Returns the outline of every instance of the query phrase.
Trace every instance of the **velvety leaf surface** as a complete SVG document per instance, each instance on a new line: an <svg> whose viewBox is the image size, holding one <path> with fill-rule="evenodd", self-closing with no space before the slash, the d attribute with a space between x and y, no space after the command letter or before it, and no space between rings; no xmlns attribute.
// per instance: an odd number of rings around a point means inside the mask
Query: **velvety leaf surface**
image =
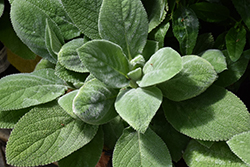
<svg viewBox="0 0 250 167"><path fill-rule="evenodd" d="M214 49L210 49L206 51L202 54L202 56L201 57L207 60L207 61L211 63L211 64L214 68L217 73L221 73L223 71L227 69L227 65L225 56L223 54L220 50Z"/></svg>
<svg viewBox="0 0 250 167"><path fill-rule="evenodd" d="M187 54L188 55L192 54L192 52L195 46L198 35L199 24L198 19L194 12L189 8L187 8L183 7L176 10L173 15L173 19L172 21L173 27L173 31L174 35L177 39L179 42L180 46L180 50L183 55Z"/></svg>
<svg viewBox="0 0 250 167"><path fill-rule="evenodd" d="M98 162L101 156L103 148L103 133L101 129L99 129L97 133L93 139L87 144L83 147L70 155L67 157L59 161L58 163L60 167L89 167L93 166L94 167Z"/></svg>
<svg viewBox="0 0 250 167"><path fill-rule="evenodd" d="M163 91L163 95L172 100L176 101L180 101L189 99L198 95L205 91L216 79L217 75L213 67L209 62L202 58L198 56L190 55L186 56L183 56L182 59L183 68L180 73L179 73L171 79L161 84L159 84L159 88Z"/></svg>
<svg viewBox="0 0 250 167"><path fill-rule="evenodd" d="M201 145L196 141L192 140L189 144L184 154L184 159L188 166L191 167L247 167L247 165L242 162L238 157L234 155L228 147L225 142L222 142L214 143L210 149L207 148Z"/></svg>
<svg viewBox="0 0 250 167"><path fill-rule="evenodd" d="M174 128L192 138L197 139L213 141L226 140L239 133L250 130L250 116L245 106L241 100L232 93L221 87L216 86L212 86L202 94L194 98L185 101L179 102L175 102L165 99L164 98L163 106L167 120L171 123Z"/></svg>
<svg viewBox="0 0 250 167"><path fill-rule="evenodd" d="M55 64L54 64L49 61L45 59L41 59L37 64L34 70L35 71L48 68L54 69L55 68Z"/></svg>
<svg viewBox="0 0 250 167"><path fill-rule="evenodd" d="M160 90L158 88L154 87L149 87L147 88L125 89L121 89L121 90L117 97L115 104L115 108L119 115L130 125L136 130L142 133L146 131L148 127L150 122L156 113L160 106L162 101L162 94Z"/></svg>
<svg viewBox="0 0 250 167"><path fill-rule="evenodd" d="M11 6L11 19L13 27L18 36L33 52L42 57L45 58L54 63L56 63L56 59L55 58L51 56L46 47L45 40L45 34L46 20L48 20L53 27L57 27L56 23L43 11L41 9L30 2L26 0L21 0L19 1L13 1L12 5Z"/></svg>
<svg viewBox="0 0 250 167"><path fill-rule="evenodd" d="M30 110L30 108L27 108L18 110L4 111L0 111L0 128L5 129L13 129L15 124L16 124L21 117Z"/></svg>
<svg viewBox="0 0 250 167"><path fill-rule="evenodd" d="M230 17L229 16L230 12L228 8L218 3L200 2L198 3L196 3L190 6L190 8L194 11L198 18L199 18L207 22L220 22L225 20Z"/></svg>
<svg viewBox="0 0 250 167"><path fill-rule="evenodd" d="M104 84L98 80L96 79L92 79L84 84L80 89L73 101L73 112L81 119L85 122L91 124L102 124L107 122L117 116L117 114L114 108L114 104L118 91L117 89L109 88Z"/></svg>
<svg viewBox="0 0 250 167"><path fill-rule="evenodd" d="M230 59L234 62L238 60L243 52L246 42L246 30L243 28L239 29L235 29L233 26L228 32L225 39L226 39L226 45Z"/></svg>
<svg viewBox="0 0 250 167"><path fill-rule="evenodd" d="M128 61L121 48L117 45L111 42L104 40L95 40L88 42L78 49L78 54L80 58L80 59L86 67L90 72L92 74L98 79L107 85L114 88L120 88L128 85L129 81L127 77L126 76L129 71L129 68Z"/></svg>
<svg viewBox="0 0 250 167"><path fill-rule="evenodd" d="M80 35L80 31L78 29L73 23L67 12L65 10L61 2L61 0L26 0L38 8L42 11L54 21L59 27L63 35L65 40L67 40L76 37Z"/></svg>
<svg viewBox="0 0 250 167"><path fill-rule="evenodd" d="M131 129L125 129L122 136L121 136L116 145L115 148L113 155L113 166L116 167L151 167L153 166L158 167L171 167L172 163L170 155L167 147L160 137L158 136L149 128L145 133L146 134L142 134Z"/></svg>
<svg viewBox="0 0 250 167"><path fill-rule="evenodd" d="M180 72L182 68L182 62L181 57L178 52L169 47L166 47L159 50L153 55L151 57L146 63L143 68L143 71L144 75L142 79L139 84L140 87L145 87L150 86L161 83L170 79Z"/></svg>
<svg viewBox="0 0 250 167"><path fill-rule="evenodd" d="M85 145L91 141L94 137L98 129L98 126L88 125L81 121L73 120L55 101L39 107L36 107L29 112L23 117L19 120L11 134L7 145L6 150L7 163L17 166L35 166L48 164L59 160L67 156Z"/></svg>
<svg viewBox="0 0 250 167"><path fill-rule="evenodd" d="M104 0L100 11L99 24L99 32L102 38L113 42L119 45L123 50L129 60L133 59L137 54L141 53L146 43L148 31L148 25L147 14L140 0Z"/></svg>
<svg viewBox="0 0 250 167"><path fill-rule="evenodd" d="M156 114L152 121L151 120L150 128L164 141L168 148L171 155L173 161L178 162L182 157L184 151L190 140L190 139L188 136L184 135L177 131L172 127L170 123L168 123L164 115L164 113L161 108Z"/></svg>
<svg viewBox="0 0 250 167"><path fill-rule="evenodd" d="M167 12L165 11L166 7L166 2L168 1L162 0L142 0L142 2L147 12L149 23L149 28L148 32L150 32L160 24L165 18Z"/></svg>
<svg viewBox="0 0 250 167"><path fill-rule="evenodd" d="M89 72L80 60L76 50L84 44L84 39L82 38L78 38L80 39L74 39L62 46L62 47L59 53L58 54L58 60L60 63L62 65L69 70L71 70L77 72Z"/></svg>
<svg viewBox="0 0 250 167"><path fill-rule="evenodd" d="M54 73L55 71L51 69L44 69L30 73L26 73L10 75L1 79L0 82L0 111L20 109L25 108L36 105L45 103L51 101L64 94L67 89L65 82L57 77Z"/></svg>
<svg viewBox="0 0 250 167"><path fill-rule="evenodd" d="M196 139L196 141L200 143L202 145L208 148L209 148L216 142L212 141L207 141Z"/></svg>
<svg viewBox="0 0 250 167"><path fill-rule="evenodd" d="M223 55L226 57L227 67L228 69L219 74L219 76L218 80L216 80L215 84L220 86L225 87L229 86L237 81L242 77L246 70L248 65L249 59L245 58L244 54L248 52L243 52L243 55L235 62L232 61L229 56L227 51L223 51Z"/></svg>
<svg viewBox="0 0 250 167"><path fill-rule="evenodd" d="M244 132L240 134L238 134L232 137L227 143L231 150L242 160L249 165L250 165L250 156L249 158L250 152L250 139L249 141L250 135L250 131L246 132Z"/></svg>
<svg viewBox="0 0 250 167"><path fill-rule="evenodd" d="M250 30L250 15L249 11L250 5L248 0L242 0L240 1L236 0L232 0L232 1L234 5L234 6L240 15L244 22Z"/></svg>
<svg viewBox="0 0 250 167"><path fill-rule="evenodd" d="M68 93L58 99L58 103L71 117L75 119L80 119L74 114L73 109L73 100L77 94L78 92L78 90L74 90L74 91Z"/></svg>

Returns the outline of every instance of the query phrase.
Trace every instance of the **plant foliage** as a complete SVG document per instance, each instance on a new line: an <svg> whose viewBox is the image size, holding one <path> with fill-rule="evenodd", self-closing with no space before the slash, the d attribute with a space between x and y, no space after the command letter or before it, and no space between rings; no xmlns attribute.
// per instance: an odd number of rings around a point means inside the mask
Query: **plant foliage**
<svg viewBox="0 0 250 167"><path fill-rule="evenodd" d="M44 165L57 161L60 167L95 166L101 156L103 147L113 150L113 167L133 166L152 167L169 166L183 158L188 166L231 166L236 167L250 165L249 152L250 115L245 105L235 94L233 89L229 89L232 84L238 85L246 72L249 60L249 33L250 25L249 4L247 0L218 1L210 1L136 0L10 0L10 18L15 33L33 54L43 57L33 73L8 75L0 80L0 128L14 128L10 136L6 149L7 163L17 166L31 166ZM0 15L4 15L4 3L0 0ZM213 26L216 31L209 29L207 25ZM0 27L0 40L2 32ZM222 32L218 28L223 27Z"/></svg>

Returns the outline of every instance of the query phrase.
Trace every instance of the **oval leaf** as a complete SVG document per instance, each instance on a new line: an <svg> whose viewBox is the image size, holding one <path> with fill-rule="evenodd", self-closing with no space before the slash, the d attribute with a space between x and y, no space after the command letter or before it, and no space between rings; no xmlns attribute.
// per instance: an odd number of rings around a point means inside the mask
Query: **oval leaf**
<svg viewBox="0 0 250 167"><path fill-rule="evenodd" d="M221 142L215 143L208 149L207 147L203 146L196 141L192 140L187 147L183 157L185 161L189 167L247 167L247 165L242 162L238 157L234 155L228 147L225 142Z"/></svg>
<svg viewBox="0 0 250 167"><path fill-rule="evenodd" d="M242 160L246 163L250 165L250 156L249 158L250 152L250 139L249 141L250 135L250 131L246 132L244 132L240 134L238 134L232 137L227 143L231 150Z"/></svg>
<svg viewBox="0 0 250 167"><path fill-rule="evenodd" d="M162 94L160 90L158 88L154 87L150 87L148 88L126 89L122 89L118 95L118 96L115 103L115 108L119 115L129 124L136 130L142 133L146 131L148 127L150 122L156 113L160 106L162 101Z"/></svg>
<svg viewBox="0 0 250 167"><path fill-rule="evenodd" d="M198 37L199 23L198 19L193 11L189 8L184 8L184 7L176 10L173 15L173 19L172 21L173 27L173 31L174 35L177 39L179 42L180 46L180 50L183 55L187 54L188 55L192 54L192 52L195 46L197 37Z"/></svg>
<svg viewBox="0 0 250 167"><path fill-rule="evenodd" d="M102 0L90 0L92 1L86 0L61 0L62 3L69 16L70 16L77 27L88 37L92 39L99 39L98 24L99 11L102 3Z"/></svg>
<svg viewBox="0 0 250 167"><path fill-rule="evenodd" d="M78 38L80 39L74 39L71 41L62 46L62 47L59 53L58 54L58 60L60 63L62 65L69 70L71 70L77 72L89 72L80 60L76 50L84 44L84 39L82 38Z"/></svg>
<svg viewBox="0 0 250 167"><path fill-rule="evenodd" d="M86 67L90 72L92 74L98 79L107 85L114 88L119 88L127 86L129 84L129 80L126 76L129 71L129 66L128 61L121 48L117 45L111 42L104 40L95 40L88 42L78 49L78 54L80 58L80 59Z"/></svg>
<svg viewBox="0 0 250 167"><path fill-rule="evenodd" d="M55 101L39 107L36 107L29 112L19 120L11 134L6 148L6 155L8 164L11 164L17 166L35 166L48 164L59 160L67 156L85 145L91 141L94 137L98 130L98 126L89 125L79 120L72 119Z"/></svg>
<svg viewBox="0 0 250 167"><path fill-rule="evenodd" d="M129 60L133 59L137 54L141 53L146 43L148 32L148 25L147 14L140 0L104 0L100 11L99 24L99 31L102 38L113 42L119 45L123 50Z"/></svg>
<svg viewBox="0 0 250 167"><path fill-rule="evenodd" d="M163 95L170 99L174 101L180 101L189 99L194 97L200 94L206 90L216 79L217 75L212 65L204 59L197 56L190 55L192 56L186 56L182 57L183 68L182 71L175 76L171 79L161 84L159 84L159 86L163 93Z"/></svg>
<svg viewBox="0 0 250 167"><path fill-rule="evenodd" d="M122 136L118 140L114 150L113 157L113 166L116 167L126 167L130 166L139 167L153 167L151 166L160 167L172 167L172 163L170 155L167 147L160 137L155 134L151 129L149 129L143 134L136 132L131 129L125 129Z"/></svg>
<svg viewBox="0 0 250 167"><path fill-rule="evenodd" d="M144 87L153 85L161 83L170 79L180 72L182 68L182 61L180 55L176 51L169 47L167 47L159 50L153 55L151 57L144 66L143 69L144 76L143 77L139 84L140 87Z"/></svg>
<svg viewBox="0 0 250 167"><path fill-rule="evenodd" d="M223 71L227 69L227 65L225 56L223 54L220 50L214 49L210 49L206 51L202 54L202 56L201 57L207 60L207 61L211 63L211 64L214 68L217 73L221 73Z"/></svg>
<svg viewBox="0 0 250 167"><path fill-rule="evenodd" d="M114 118L117 114L114 108L114 105L115 99L118 93L118 90L110 88L109 88L104 84L98 80L96 79L92 79L83 85L76 96L73 102L73 112L81 119L85 122L91 124L102 124L107 122Z"/></svg>
<svg viewBox="0 0 250 167"><path fill-rule="evenodd" d="M16 74L5 77L0 80L0 111L8 110L12 110L25 108L36 105L45 103L51 101L64 94L67 89L65 82L57 77L54 73L55 71L51 69L43 69L28 74L22 73L24 74Z"/></svg>
<svg viewBox="0 0 250 167"><path fill-rule="evenodd" d="M171 123L174 128L192 138L197 139L213 141L226 140L239 133L250 130L250 116L245 106L241 100L232 93L223 88L216 86L212 86L202 94L194 98L185 101L179 102L174 102L166 99L163 104L163 106L167 120Z"/></svg>
<svg viewBox="0 0 250 167"><path fill-rule="evenodd" d="M248 29L250 29L250 14L249 12L250 4L248 0L239 0L241 1L236 0L232 0L232 1L234 5L234 6L240 15L246 25L247 25Z"/></svg>
<svg viewBox="0 0 250 167"><path fill-rule="evenodd" d="M238 60L243 52L246 42L246 30L244 28L236 29L234 27L230 29L225 38L226 40L226 45L230 59L234 62Z"/></svg>

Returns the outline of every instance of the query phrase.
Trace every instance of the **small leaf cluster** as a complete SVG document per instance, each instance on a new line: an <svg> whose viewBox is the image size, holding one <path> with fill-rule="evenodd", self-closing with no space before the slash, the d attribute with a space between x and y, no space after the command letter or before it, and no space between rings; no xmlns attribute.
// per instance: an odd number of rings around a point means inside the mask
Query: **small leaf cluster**
<svg viewBox="0 0 250 167"><path fill-rule="evenodd" d="M15 33L32 52L42 57L34 72L6 76L0 80L0 128L14 128L7 143L6 154L8 163L17 166L32 166L43 165L58 161L60 167L95 166L100 158L103 147L113 150L113 167L141 166L145 167L154 166L169 166L183 158L189 166L250 166L249 154L250 150L249 136L250 128L250 115L244 104L228 87L240 80L247 69L250 55L247 45L247 40L250 27L249 3L245 0L234 0L226 2L218 0L196 1L124 0L9 0L11 6L10 17ZM208 24L223 26L225 30L219 34L212 32L203 32ZM228 9L234 6L233 13Z"/></svg>

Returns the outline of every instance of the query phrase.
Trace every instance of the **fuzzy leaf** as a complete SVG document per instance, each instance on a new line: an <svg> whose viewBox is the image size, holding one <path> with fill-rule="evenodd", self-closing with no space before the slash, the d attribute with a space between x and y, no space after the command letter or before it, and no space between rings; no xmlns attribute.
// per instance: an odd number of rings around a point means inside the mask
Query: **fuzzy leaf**
<svg viewBox="0 0 250 167"><path fill-rule="evenodd" d="M117 114L114 108L114 105L115 99L118 93L118 89L109 88L104 84L98 80L96 79L92 79L84 84L80 89L73 101L73 112L81 119L85 122L91 124L101 124L106 123L112 119L117 116Z"/></svg>
<svg viewBox="0 0 250 167"><path fill-rule="evenodd" d="M5 0L0 0L0 17L1 17L4 11L4 6L5 8L4 1Z"/></svg>
<svg viewBox="0 0 250 167"><path fill-rule="evenodd" d="M57 27L56 23L43 11L41 9L30 2L26 0L20 0L18 1L13 1L13 2L11 6L11 19L13 26L14 29L18 36L33 52L42 57L45 58L54 63L56 63L56 59L52 56L51 56L46 47L45 40L46 20L48 21L50 25L53 25L53 27ZM61 32L57 32L55 33L59 33Z"/></svg>
<svg viewBox="0 0 250 167"><path fill-rule="evenodd" d="M115 103L115 108L119 115L130 125L136 130L142 133L146 131L148 127L150 122L156 113L160 106L162 101L162 94L160 90L158 88L154 87L149 87L147 88L125 89L121 89L120 93L119 93Z"/></svg>
<svg viewBox="0 0 250 167"><path fill-rule="evenodd" d="M68 93L58 99L58 103L71 117L75 119L79 119L75 114L73 111L73 100L77 94L78 92L78 90L74 90L74 91Z"/></svg>
<svg viewBox="0 0 250 167"><path fill-rule="evenodd" d="M150 32L160 24L165 18L167 12L164 10L166 9L167 1L163 0L142 0L142 2L147 12L149 23L149 28L148 32Z"/></svg>
<svg viewBox="0 0 250 167"><path fill-rule="evenodd" d="M89 72L80 60L76 50L84 44L84 39L82 38L78 38L80 39L74 39L71 41L62 46L62 47L59 53L58 54L58 60L60 63L62 65L69 70L71 70L77 72Z"/></svg>
<svg viewBox="0 0 250 167"><path fill-rule="evenodd" d="M143 50L142 54L145 60L145 61L149 60L152 55L159 50L159 43L155 41L149 40L147 40L147 42Z"/></svg>
<svg viewBox="0 0 250 167"><path fill-rule="evenodd" d="M248 29L250 29L250 14L249 12L250 4L248 0L239 0L241 1L236 0L232 0L232 1L234 5L234 6L240 15L246 25L247 25Z"/></svg>
<svg viewBox="0 0 250 167"><path fill-rule="evenodd" d="M213 67L209 62L202 58L198 56L190 55L186 56L182 57L183 68L180 73L179 73L171 79L161 84L159 84L159 87L162 91L164 96L174 101L180 101L189 99L194 97L200 94L206 90L216 79L217 75Z"/></svg>
<svg viewBox="0 0 250 167"><path fill-rule="evenodd" d="M150 86L161 83L170 79L180 72L182 68L182 63L181 56L176 51L169 47L166 47L159 50L153 55L151 57L146 63L143 68L143 71L144 75L142 79L139 84L140 87L145 87Z"/></svg>
<svg viewBox="0 0 250 167"><path fill-rule="evenodd" d="M229 56L227 51L223 51L223 54L226 58L227 66L228 70L226 70L219 74L219 76L218 80L216 80L215 84L220 86L225 87L229 86L237 81L242 77L246 70L248 65L249 59L245 58L244 55L246 53L247 53L246 51L242 53L244 54L235 62L232 61Z"/></svg>
<svg viewBox="0 0 250 167"><path fill-rule="evenodd" d="M13 129L15 124L16 124L21 117L30 110L30 108L27 108L18 110L4 111L0 111L0 128L5 129Z"/></svg>
<svg viewBox="0 0 250 167"><path fill-rule="evenodd" d="M189 8L184 8L184 7L176 10L173 15L173 19L172 21L173 27L173 31L174 35L177 39L179 42L180 46L180 50L183 55L188 55L192 54L194 48L196 43L196 40L198 36L199 23L198 19L193 11Z"/></svg>
<svg viewBox="0 0 250 167"><path fill-rule="evenodd" d="M23 117L19 120L11 134L7 145L6 150L7 163L17 166L35 166L48 164L59 160L67 156L85 145L91 141L94 137L98 129L98 126L89 125L77 120L72 119L55 101L39 107L36 107L29 112Z"/></svg>
<svg viewBox="0 0 250 167"><path fill-rule="evenodd" d="M246 132L244 132L240 134L238 134L232 137L227 143L231 150L243 161L249 165L250 165L250 156L249 158L250 152L250 139L249 141L250 135L250 131Z"/></svg>
<svg viewBox="0 0 250 167"><path fill-rule="evenodd" d="M222 142L214 143L209 150L208 148L207 148L203 146L193 139L189 144L184 154L184 159L188 166L191 167L247 167L247 165L242 162L238 157L234 155L225 143L226 142Z"/></svg>
<svg viewBox="0 0 250 167"><path fill-rule="evenodd" d="M89 42L88 42L78 49L78 54L80 58L80 59L86 67L90 72L92 74L98 79L107 85L114 88L120 88L128 85L129 81L126 75L129 71L129 65L128 61L121 48L117 45L111 42L104 40L93 40Z"/></svg>
<svg viewBox="0 0 250 167"><path fill-rule="evenodd" d="M103 148L103 133L101 129L99 129L99 130L94 138L86 145L80 149L73 153L67 157L59 161L58 163L60 167L89 167L93 166L94 167L98 162L101 156L101 155Z"/></svg>
<svg viewBox="0 0 250 167"><path fill-rule="evenodd" d="M246 30L243 28L239 29L235 29L233 26L228 32L225 39L226 39L226 45L230 59L234 62L238 60L243 52L246 42Z"/></svg>
<svg viewBox="0 0 250 167"><path fill-rule="evenodd" d="M130 60L138 54L142 53L142 51L146 43L147 39L148 29L148 25L147 14L140 0L104 0L100 11L99 24L99 32L102 38L113 42L119 45L123 50L128 59Z"/></svg>
<svg viewBox="0 0 250 167"><path fill-rule="evenodd" d="M217 73L221 73L223 71L227 69L227 65L225 56L223 54L220 50L214 49L210 49L206 51L202 54L202 56L201 57L207 60L207 61L211 63L211 64L214 68Z"/></svg>
<svg viewBox="0 0 250 167"><path fill-rule="evenodd" d="M202 94L194 98L185 101L179 102L175 102L165 99L163 106L167 120L171 123L173 127L182 133L195 139L198 139L212 141L221 141L226 140L239 133L250 130L250 116L248 112L246 107L241 100L232 93L223 88L216 86L212 86Z"/></svg>
<svg viewBox="0 0 250 167"><path fill-rule="evenodd" d="M190 6L190 8L194 11L198 18L199 18L207 22L220 22L225 20L230 17L229 16L230 12L228 8L218 3L198 2L200 3L196 3Z"/></svg>
<svg viewBox="0 0 250 167"><path fill-rule="evenodd" d="M99 39L98 24L99 11L102 3L102 0L90 0L92 1L86 0L61 0L62 3L69 16L70 16L75 24L81 31L83 33L87 36L92 39Z"/></svg>
<svg viewBox="0 0 250 167"><path fill-rule="evenodd" d="M50 69L55 69L55 66L57 66L46 59L41 59L37 64L34 70L35 71L37 71L43 69L52 68Z"/></svg>
<svg viewBox="0 0 250 167"><path fill-rule="evenodd" d="M54 73L55 71L51 69L44 69L26 74L25 73L21 74L16 74L5 77L0 80L0 111L20 109L25 108L36 105L45 103L51 101L64 94L67 89L65 82L57 77Z"/></svg>
<svg viewBox="0 0 250 167"><path fill-rule="evenodd" d="M160 137L158 136L149 128L145 133L146 134L142 134L131 129L125 129L122 136L119 139L115 147L113 155L113 166L116 167L128 167L126 166L133 167L153 167L151 166L160 167L171 167L172 163L170 155L167 147Z"/></svg>

